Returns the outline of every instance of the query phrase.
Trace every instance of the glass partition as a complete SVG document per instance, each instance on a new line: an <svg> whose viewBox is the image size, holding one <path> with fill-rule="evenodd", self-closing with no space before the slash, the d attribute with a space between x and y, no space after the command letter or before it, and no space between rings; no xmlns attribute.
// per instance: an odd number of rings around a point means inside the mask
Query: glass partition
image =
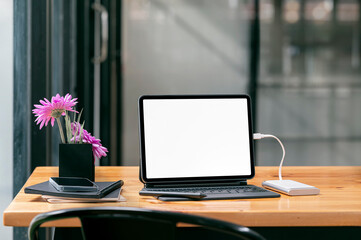
<svg viewBox="0 0 361 240"><path fill-rule="evenodd" d="M249 63L250 53L249 44L250 20L254 1L244 1L232 0L228 1L208 0L178 0L174 1L160 0L130 0L123 2L123 61L124 65L123 86L123 165L137 165L139 160L137 110L137 100L140 95L147 94L186 94L227 93L246 93L249 81Z"/></svg>
<svg viewBox="0 0 361 240"><path fill-rule="evenodd" d="M309 0L305 1L297 0L265 0L260 2L261 38L260 71L257 109L258 117L257 122L259 131L272 133L280 137L284 142L286 149L286 165L359 165L361 134L361 110L358 106L361 100L360 32L361 28L360 11L360 1L352 0L343 1L321 0ZM274 165L279 163L281 152L277 142L270 140L257 143L258 163L262 165Z"/></svg>

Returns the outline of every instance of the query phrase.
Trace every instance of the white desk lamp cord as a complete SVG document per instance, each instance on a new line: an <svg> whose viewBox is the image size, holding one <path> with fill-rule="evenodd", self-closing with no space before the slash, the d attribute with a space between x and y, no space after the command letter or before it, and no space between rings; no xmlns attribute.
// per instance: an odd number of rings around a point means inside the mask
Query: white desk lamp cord
<svg viewBox="0 0 361 240"><path fill-rule="evenodd" d="M254 133L253 136L254 139L257 140L265 138L273 138L277 140L281 146L283 153L283 155L280 163L279 170L279 180L282 180L282 167L285 156L285 150L284 146L280 140L280 139L273 135L268 134Z"/></svg>

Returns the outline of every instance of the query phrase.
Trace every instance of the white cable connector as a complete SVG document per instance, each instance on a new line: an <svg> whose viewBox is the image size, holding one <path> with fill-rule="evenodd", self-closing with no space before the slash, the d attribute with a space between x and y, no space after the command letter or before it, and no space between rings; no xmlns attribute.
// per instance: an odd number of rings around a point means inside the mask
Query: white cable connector
<svg viewBox="0 0 361 240"><path fill-rule="evenodd" d="M283 153L283 155L280 163L279 170L279 180L282 180L282 167L285 156L285 150L284 146L280 140L280 139L273 135L268 134L254 133L253 136L254 140L257 140L265 138L273 138L277 140L281 146Z"/></svg>

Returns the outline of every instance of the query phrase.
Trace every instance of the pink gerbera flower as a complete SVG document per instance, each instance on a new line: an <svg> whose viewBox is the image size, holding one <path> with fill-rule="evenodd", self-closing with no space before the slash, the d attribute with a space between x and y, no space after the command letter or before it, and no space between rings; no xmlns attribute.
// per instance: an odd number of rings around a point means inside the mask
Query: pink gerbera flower
<svg viewBox="0 0 361 240"><path fill-rule="evenodd" d="M82 141L85 143L92 144L92 148L94 157L100 159L101 157L105 157L107 156L106 152L108 152L107 148L103 147L101 143L100 144L101 140L96 138L84 129L81 135ZM71 124L72 130L72 134L76 136L76 141L80 141L79 137L80 133L81 127L80 123L76 122L74 122ZM74 140L73 138L72 141Z"/></svg>
<svg viewBox="0 0 361 240"><path fill-rule="evenodd" d="M40 100L41 105L39 104L35 104L35 109L31 110L35 114L36 120L35 119L36 124L40 124L40 130L45 125L46 127L49 122L51 119L51 125L54 126L55 119L59 118L61 115L65 116L65 111L68 111L77 112L71 108L77 104L76 100L78 99L76 98L72 99L72 95L68 94L64 97L58 94L54 97L52 97L51 102L45 98L43 99L46 101Z"/></svg>

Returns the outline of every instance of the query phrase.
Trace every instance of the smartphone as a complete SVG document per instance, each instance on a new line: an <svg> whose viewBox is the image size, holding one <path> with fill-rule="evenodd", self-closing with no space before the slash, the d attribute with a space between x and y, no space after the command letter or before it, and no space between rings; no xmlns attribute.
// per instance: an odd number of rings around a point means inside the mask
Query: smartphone
<svg viewBox="0 0 361 240"><path fill-rule="evenodd" d="M98 186L93 182L86 178L66 177L50 177L49 182L51 185L59 191L70 192L94 192L98 191Z"/></svg>

